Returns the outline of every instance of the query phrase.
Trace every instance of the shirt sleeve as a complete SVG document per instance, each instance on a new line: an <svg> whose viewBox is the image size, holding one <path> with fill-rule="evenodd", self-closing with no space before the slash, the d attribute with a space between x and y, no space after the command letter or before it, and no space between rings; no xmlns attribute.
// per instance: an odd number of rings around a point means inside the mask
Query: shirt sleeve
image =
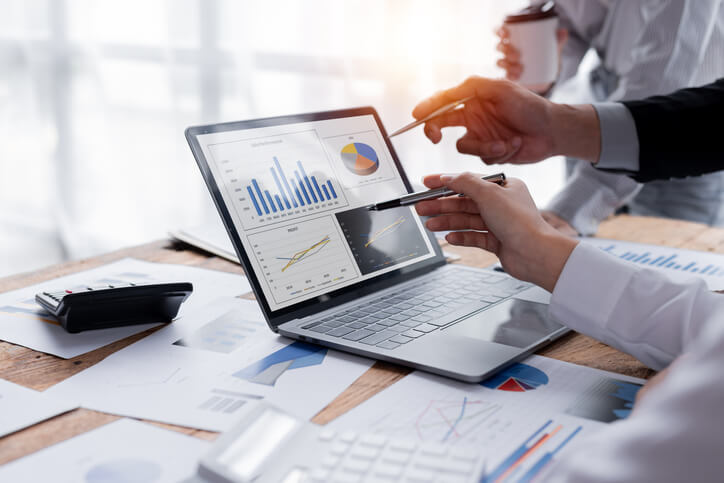
<svg viewBox="0 0 724 483"><path fill-rule="evenodd" d="M638 194L643 185L638 183L628 176L614 174L595 169L589 162L577 161L572 173L562 190L558 192L546 208L565 220L581 235L592 235L596 232L601 221L613 214L615 210L629 202Z"/></svg>
<svg viewBox="0 0 724 483"><path fill-rule="evenodd" d="M724 310L724 297L711 293L703 281L695 279L685 283L673 281L659 273L627 264L596 248L580 242L566 263L553 292L550 307L551 314L562 323L575 330L590 336L636 357L648 366L658 370L664 368L683 352L699 335L709 315L717 308Z"/></svg>
<svg viewBox="0 0 724 483"><path fill-rule="evenodd" d="M601 150L599 160L594 166L598 169L620 173L636 173L639 169L639 144L635 121L628 109L623 104L615 103L599 103L594 105L599 121L601 137Z"/></svg>
<svg viewBox="0 0 724 483"><path fill-rule="evenodd" d="M715 314L721 313L722 303L707 305L708 314L698 311L706 325L706 329L691 347L688 354L674 363L663 380L649 391L635 406L633 412L627 419L612 423L583 440L560 458L550 469L548 481L558 482L595 483L628 481L666 483L671 482L720 481L724 466L721 450L724 439L724 420L721 416L721 405L724 400L724 381L721 377L721 369L724 365L724 327Z"/></svg>
<svg viewBox="0 0 724 483"><path fill-rule="evenodd" d="M562 48L560 71L556 82L559 85L575 76L583 58L591 46L592 40L601 27L606 17L607 9L599 2L582 2L578 0L557 0L556 5L556 12L559 20L558 27L568 30L568 39ZM543 4L546 0L538 0L532 4Z"/></svg>

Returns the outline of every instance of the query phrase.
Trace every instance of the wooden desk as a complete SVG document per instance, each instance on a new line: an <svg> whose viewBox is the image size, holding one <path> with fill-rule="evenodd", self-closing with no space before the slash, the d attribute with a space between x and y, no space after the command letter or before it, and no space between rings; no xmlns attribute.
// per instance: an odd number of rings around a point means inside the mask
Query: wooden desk
<svg viewBox="0 0 724 483"><path fill-rule="evenodd" d="M4 342L0 342L0 377L37 390L43 390L97 363L112 353L125 347L156 330L152 329L83 355L67 360ZM70 262L35 272L0 279L0 292L9 291L71 273L92 268L125 257L133 257L150 261L190 265L236 273L244 273L239 266L219 258L196 251L185 245L163 240L85 260ZM602 237L724 253L724 229L714 229L701 224L652 218L619 216L602 224L597 236ZM0 465L95 428L119 417L85 409L78 409L0 439ZM639 377L648 377L653 373L635 359L601 343L579 334L571 334L538 352L548 357ZM389 364L377 363L315 417L313 421L325 424L406 375L410 370ZM495 257L478 249L454 247L444 244L445 250L461 255L460 263L481 267L487 266L496 261ZM217 434L157 423L153 424L206 439L214 439Z"/></svg>

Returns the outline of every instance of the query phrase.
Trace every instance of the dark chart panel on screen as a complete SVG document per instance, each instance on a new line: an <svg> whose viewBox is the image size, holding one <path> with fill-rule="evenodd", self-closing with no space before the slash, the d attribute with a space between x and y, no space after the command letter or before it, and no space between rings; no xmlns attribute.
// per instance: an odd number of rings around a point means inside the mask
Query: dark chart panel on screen
<svg viewBox="0 0 724 483"><path fill-rule="evenodd" d="M387 267L428 253L428 248L411 210L408 206L381 211L370 211L365 207L355 209L336 213L335 215L349 247L362 274L365 275Z"/></svg>

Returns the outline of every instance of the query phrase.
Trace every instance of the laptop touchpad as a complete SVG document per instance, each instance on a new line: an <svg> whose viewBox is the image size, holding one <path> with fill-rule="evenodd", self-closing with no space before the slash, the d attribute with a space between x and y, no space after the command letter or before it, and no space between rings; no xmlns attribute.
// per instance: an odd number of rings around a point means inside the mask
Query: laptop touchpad
<svg viewBox="0 0 724 483"><path fill-rule="evenodd" d="M548 315L548 304L519 300L513 298L491 308L478 313L457 323L450 327L443 330L443 333L463 336L520 348L527 347L545 338L563 327Z"/></svg>

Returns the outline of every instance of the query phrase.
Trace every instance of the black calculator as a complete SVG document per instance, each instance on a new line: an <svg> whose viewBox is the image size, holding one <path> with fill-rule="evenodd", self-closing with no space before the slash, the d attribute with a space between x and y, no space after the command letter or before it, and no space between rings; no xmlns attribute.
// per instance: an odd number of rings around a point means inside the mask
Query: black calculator
<svg viewBox="0 0 724 483"><path fill-rule="evenodd" d="M182 303L189 297L193 290L193 284L186 282L144 284L124 283L109 285L92 286L49 292L43 292L36 295L36 301L54 317L58 320L64 329L72 334L88 330L150 323L171 322L176 316Z"/></svg>

